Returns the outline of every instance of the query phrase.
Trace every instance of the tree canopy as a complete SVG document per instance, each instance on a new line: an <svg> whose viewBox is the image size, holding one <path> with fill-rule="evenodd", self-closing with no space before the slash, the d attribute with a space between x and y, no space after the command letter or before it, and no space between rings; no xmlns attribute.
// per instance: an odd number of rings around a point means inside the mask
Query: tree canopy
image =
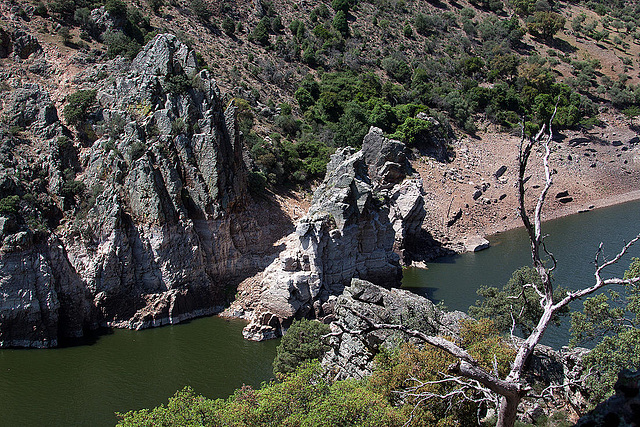
<svg viewBox="0 0 640 427"><path fill-rule="evenodd" d="M585 367L592 370L593 374L587 378L586 383L592 393L591 400L596 403L611 395L619 372L623 369L640 369L640 287L637 282L633 284L625 284L620 293L613 290L588 298L584 303L584 310L572 312L572 345L587 342L597 342L596 346L584 358ZM629 268L625 274L625 279L640 277L640 259L634 258Z"/></svg>

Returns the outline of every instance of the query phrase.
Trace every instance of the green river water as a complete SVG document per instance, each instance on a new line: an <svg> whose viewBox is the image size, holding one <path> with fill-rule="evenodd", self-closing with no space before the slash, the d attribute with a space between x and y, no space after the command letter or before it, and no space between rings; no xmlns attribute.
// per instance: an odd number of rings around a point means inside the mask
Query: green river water
<svg viewBox="0 0 640 427"><path fill-rule="evenodd" d="M275 354L276 341L256 343L243 340L241 333L243 322L210 317L194 320L184 324L141 331L117 330L95 337L85 344L47 350L28 350L8 349L0 350L0 426L113 426L117 420L113 412L153 407L165 402L177 390L189 384L197 392L209 397L225 397L243 384L257 385L271 377L271 362ZM506 282L515 268L531 263L525 230L514 230L491 237L492 248L478 253L447 258L429 264L427 270L411 268L405 270L404 286L438 301L443 301L448 308L464 310L476 300L475 290L482 284L500 286ZM558 259L560 265L555 275L556 283L575 288L582 283L593 283L593 257L601 239L605 244L605 253L611 255L640 230L640 200L548 222L543 228L550 236L547 243ZM549 330L544 342L557 347L567 343L566 327ZM621 264L610 270L610 274L621 274L631 261L628 256ZM632 250L631 255L640 256L640 246Z"/></svg>

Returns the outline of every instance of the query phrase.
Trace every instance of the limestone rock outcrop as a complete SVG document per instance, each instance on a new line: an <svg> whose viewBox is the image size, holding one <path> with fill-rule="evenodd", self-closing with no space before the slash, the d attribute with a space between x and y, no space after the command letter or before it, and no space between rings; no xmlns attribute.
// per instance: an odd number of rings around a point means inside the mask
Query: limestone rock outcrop
<svg viewBox="0 0 640 427"><path fill-rule="evenodd" d="M427 299L405 290L397 289L386 289L363 280L353 279L349 287L345 288L343 294L332 301L335 321L339 321L347 330L361 330L366 328L367 324L353 313L359 313L375 323L399 324L428 334L436 335L459 336L459 320L470 318L466 314L458 311L452 312L444 312ZM323 358L322 363L333 379L361 378L371 374L375 355L379 352L382 346L395 347L401 342L411 340L401 332L385 330L378 330L363 335L341 334L330 338L330 349ZM334 322L330 324L333 331L338 332L342 329Z"/></svg>
<svg viewBox="0 0 640 427"><path fill-rule="evenodd" d="M0 148L0 184L2 243L0 250L0 346L54 347L59 338L82 336L85 331L101 326L140 328L178 322L184 319L220 311L226 300L226 286L239 275L251 275L274 259L269 225L252 213L247 188L247 177L233 106L226 106L209 71L198 69L195 53L171 35L161 34L152 39L130 64L120 59L94 66L79 77L81 88L96 91L96 102L82 124L74 126L79 136L74 143L71 129L64 127L48 94L37 85L26 85L4 94L1 116L11 124L33 138L32 146L6 133ZM113 76L107 79L95 77L105 73Z"/></svg>
<svg viewBox="0 0 640 427"><path fill-rule="evenodd" d="M339 150L331 157L324 182L316 189L308 214L298 222L296 232L289 237L287 247L264 272L260 301L251 316L251 322L243 332L245 338L256 340L272 338L282 333L295 317L321 318L329 314L326 304L331 296L339 295L355 276L387 287L398 286L401 278L400 256L406 257L410 237L419 230L425 215L421 181L411 176L411 169L406 156L404 144L384 137L380 129L372 128L364 139L362 150L357 151L349 147Z"/></svg>

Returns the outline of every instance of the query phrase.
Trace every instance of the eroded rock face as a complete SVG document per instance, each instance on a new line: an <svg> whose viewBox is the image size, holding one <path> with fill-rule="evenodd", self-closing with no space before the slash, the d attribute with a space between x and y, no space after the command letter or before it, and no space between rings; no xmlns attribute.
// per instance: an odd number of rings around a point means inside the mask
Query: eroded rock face
<svg viewBox="0 0 640 427"><path fill-rule="evenodd" d="M269 262L268 251L274 240L248 213L247 177L236 127L234 107L224 108L218 88L207 70L197 70L195 54L173 36L162 34L155 37L130 65L118 60L96 67L96 72L107 70L115 76L96 85L88 78L83 89L96 90L97 108L79 130L85 139L74 144L69 131L62 125L47 93L35 85L18 88L11 93L2 114L6 120L38 138L35 151L9 138L0 146L0 199L14 194L20 197L16 210L2 222L3 244L0 250L0 346L55 346L59 337L76 337L99 325L138 328L174 323L189 318L220 311L225 301L225 289L229 281L242 274L251 274ZM42 230L34 233L27 220L40 221L57 230L55 236ZM33 172L33 177L16 178L15 169ZM38 196L27 204L22 197L29 192ZM37 183L25 189L26 182Z"/></svg>
<svg viewBox="0 0 640 427"><path fill-rule="evenodd" d="M335 321L330 324L333 332L341 332L336 322L340 322L348 330L364 330L368 325L354 313L358 313L376 323L399 324L432 335L459 336L459 320L470 318L466 314L459 312L442 312L431 301L407 291L399 289L385 289L363 280L353 279L342 295L332 300ZM323 358L322 363L329 373L329 377L337 379L361 378L371 374L373 367L373 359L383 345L392 348L402 342L411 340L401 332L386 330L379 330L361 335L354 335L346 333L330 338L330 349Z"/></svg>
<svg viewBox="0 0 640 427"><path fill-rule="evenodd" d="M404 254L408 237L419 230L424 216L421 181L410 177L411 170L402 143L385 138L380 129L372 128L364 140L362 151L356 151L350 147L339 150L329 162L325 179L315 192L309 212L299 223L286 248L264 272L260 302L244 332L245 339L260 340L275 337L297 317L323 318L327 313L323 306L332 295L339 295L355 276L388 287L399 286L401 277L400 256Z"/></svg>

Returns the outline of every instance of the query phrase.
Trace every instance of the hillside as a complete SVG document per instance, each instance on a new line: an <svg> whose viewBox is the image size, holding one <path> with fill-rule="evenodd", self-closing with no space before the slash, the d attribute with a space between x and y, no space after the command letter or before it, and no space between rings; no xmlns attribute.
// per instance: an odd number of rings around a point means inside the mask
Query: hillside
<svg viewBox="0 0 640 427"><path fill-rule="evenodd" d="M525 115L530 130L549 119L555 100L560 107L554 126L565 153L575 159L593 155L596 161L560 165L558 186L572 194L575 203L556 206L563 214L584 209L603 197L636 189L635 144L626 144L636 136L629 118L636 114L639 52L636 3L519 1L425 2L384 1L286 2L251 1L154 1L125 4L118 0L107 1L105 9L94 10L103 3L84 0L57 0L50 3L19 4L3 1L3 38L9 46L16 29L35 37L37 44L19 41L22 50L0 54L6 91L32 81L47 89L55 106L63 107L68 95L110 75L108 70L87 78L82 71L92 64L100 64L119 54L131 59L145 42L158 32L171 32L196 51L200 66L211 70L225 102L235 101L253 184L274 189L286 184L307 188L323 175L328 155L340 146L359 145L372 124L401 139L413 132L422 135L413 145L448 145L450 153L424 170L419 149L415 159L433 199L430 228L442 240L459 242L467 235L497 231L515 225L509 212L513 203L502 209L470 198L478 187L494 184L491 176L503 165L513 164L521 115ZM415 128L411 118L420 110L436 118L443 127L436 132ZM444 217L462 208L464 214L456 228L443 227ZM511 192L505 190L485 195L489 202ZM426 170L449 176L443 189L439 178Z"/></svg>

